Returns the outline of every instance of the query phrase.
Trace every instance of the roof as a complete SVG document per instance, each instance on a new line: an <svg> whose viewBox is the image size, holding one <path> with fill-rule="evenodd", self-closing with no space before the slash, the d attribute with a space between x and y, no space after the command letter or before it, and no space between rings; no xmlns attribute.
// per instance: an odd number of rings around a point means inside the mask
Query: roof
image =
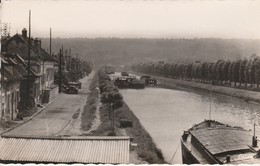
<svg viewBox="0 0 260 166"><path fill-rule="evenodd" d="M22 35L16 34L5 42L4 42L2 47L3 49L3 51L5 51L11 54L18 54L24 59L28 59L28 51L29 45L27 41ZM30 56L31 59L37 59L42 58L42 56L38 54L34 51L33 47L31 44Z"/></svg>
<svg viewBox="0 0 260 166"><path fill-rule="evenodd" d="M28 77L28 64L17 54L16 53L15 57L19 64L18 66L17 64L17 68L21 69L21 72L20 72L24 77ZM37 77L41 76L41 74L37 74L31 66L30 68L30 75L33 77Z"/></svg>
<svg viewBox="0 0 260 166"><path fill-rule="evenodd" d="M1 78L0 82L3 83L12 82L21 81L23 79L22 74L21 74L19 69L16 67L18 66L16 60L15 62L12 58L8 57L4 57L2 54L1 59L1 61L3 66L0 67L2 67L1 70L1 75L0 80ZM15 68L14 69L7 67L11 65Z"/></svg>
<svg viewBox="0 0 260 166"><path fill-rule="evenodd" d="M108 163L115 164L120 163L127 164L129 161L129 149L130 141L129 137L91 137L60 139L38 138L5 138L1 137L0 140L0 161L5 162L13 162L22 163L26 162L35 163Z"/></svg>
<svg viewBox="0 0 260 166"><path fill-rule="evenodd" d="M28 59L28 50L29 44L28 42L29 38L26 38L19 34L17 34L15 35L3 43L3 50L13 54L18 54L24 59ZM30 58L35 60L40 58L44 60L53 61L55 61L56 60L43 49L35 46L34 46L32 42L31 47L31 51Z"/></svg>
<svg viewBox="0 0 260 166"><path fill-rule="evenodd" d="M53 56L52 56L45 51L44 49L40 48L40 53L43 57L44 60L51 61L56 61Z"/></svg>
<svg viewBox="0 0 260 166"><path fill-rule="evenodd" d="M241 150L249 150L249 149L248 145L251 144L251 139L250 132L249 132L245 130L237 129L233 127L219 126L221 127L211 128L207 128L195 130L190 131L193 136L206 148L214 155L221 153Z"/></svg>

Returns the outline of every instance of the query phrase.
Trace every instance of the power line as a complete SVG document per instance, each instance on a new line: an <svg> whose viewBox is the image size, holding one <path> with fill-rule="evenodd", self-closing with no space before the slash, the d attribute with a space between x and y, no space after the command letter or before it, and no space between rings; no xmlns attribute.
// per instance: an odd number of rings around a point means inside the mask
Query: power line
<svg viewBox="0 0 260 166"><path fill-rule="evenodd" d="M172 164L174 158L178 150L181 143L180 141L173 155L169 161L170 164Z"/></svg>

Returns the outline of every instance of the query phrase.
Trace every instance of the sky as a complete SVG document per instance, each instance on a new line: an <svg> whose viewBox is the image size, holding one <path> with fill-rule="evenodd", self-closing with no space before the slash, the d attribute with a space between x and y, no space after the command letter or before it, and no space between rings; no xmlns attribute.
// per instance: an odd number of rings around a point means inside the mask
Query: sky
<svg viewBox="0 0 260 166"><path fill-rule="evenodd" d="M1 22L11 23L11 34L20 33L24 27L28 29L28 14L30 9L32 14L32 36L37 37L49 37L49 29L52 28L53 37L67 38L72 37L85 37L89 38L102 37L139 38L234 38L260 39L260 0L113 0L109 1L101 0L2 0L1 13Z"/></svg>

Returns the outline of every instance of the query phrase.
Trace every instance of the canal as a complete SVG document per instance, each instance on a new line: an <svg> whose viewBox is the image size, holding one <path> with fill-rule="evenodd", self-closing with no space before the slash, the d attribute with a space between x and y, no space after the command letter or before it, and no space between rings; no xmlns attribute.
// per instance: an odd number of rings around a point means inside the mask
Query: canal
<svg viewBox="0 0 260 166"><path fill-rule="evenodd" d="M201 122L205 119L209 119L209 115L211 111L211 118L220 122L234 126L240 126L246 129L253 129L253 124L259 116L260 104L248 103L238 99L226 96L214 94L210 95L209 93L180 89L173 89L155 88L153 87L140 90L128 89L121 90L124 100L139 119L146 130L149 132L157 146L157 147L161 149L166 161L175 164L182 164L181 153L180 140L183 130L187 129L193 125ZM260 135L260 126L255 129ZM176 154L172 160L172 158L176 150Z"/></svg>

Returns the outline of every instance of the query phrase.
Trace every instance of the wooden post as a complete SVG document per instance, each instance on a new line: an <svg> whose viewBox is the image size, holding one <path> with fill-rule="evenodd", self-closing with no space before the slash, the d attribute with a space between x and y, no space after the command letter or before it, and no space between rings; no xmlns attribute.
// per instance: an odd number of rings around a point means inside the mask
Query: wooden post
<svg viewBox="0 0 260 166"><path fill-rule="evenodd" d="M60 48L59 59L59 93L61 93L62 79L62 73L61 69L62 63L62 51Z"/></svg>
<svg viewBox="0 0 260 166"><path fill-rule="evenodd" d="M114 108L112 108L113 114L113 121L112 126L113 124L112 130L113 136L115 136L114 123L115 119L115 115Z"/></svg>
<svg viewBox="0 0 260 166"><path fill-rule="evenodd" d="M29 10L29 38L28 36L29 40L28 55L28 69L27 73L28 71L28 75L27 90L28 100L27 100L30 104L30 57L31 43L31 10Z"/></svg>
<svg viewBox="0 0 260 166"><path fill-rule="evenodd" d="M48 54L52 55L52 47L51 49L52 43L52 28L50 28L50 43L49 48L50 46L49 50L50 48L50 53Z"/></svg>

